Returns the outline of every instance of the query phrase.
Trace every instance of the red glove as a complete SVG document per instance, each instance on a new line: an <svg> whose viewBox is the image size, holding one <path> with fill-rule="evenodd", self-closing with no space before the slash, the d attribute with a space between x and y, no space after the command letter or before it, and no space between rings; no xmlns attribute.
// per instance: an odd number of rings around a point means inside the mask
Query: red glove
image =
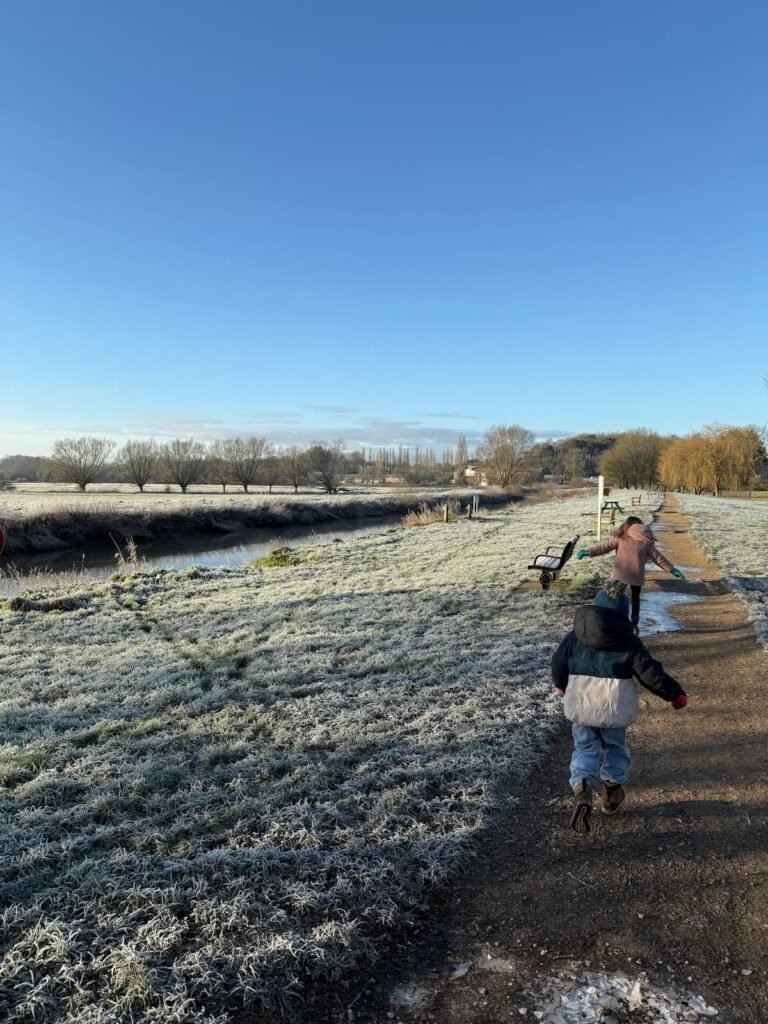
<svg viewBox="0 0 768 1024"><path fill-rule="evenodd" d="M676 710L681 709L686 707L688 702L686 694L682 694L677 697L671 702L671 706Z"/></svg>

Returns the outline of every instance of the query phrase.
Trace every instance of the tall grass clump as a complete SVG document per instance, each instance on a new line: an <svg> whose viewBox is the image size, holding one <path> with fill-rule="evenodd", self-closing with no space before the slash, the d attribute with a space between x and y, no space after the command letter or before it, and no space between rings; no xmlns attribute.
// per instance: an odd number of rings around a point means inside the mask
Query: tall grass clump
<svg viewBox="0 0 768 1024"><path fill-rule="evenodd" d="M141 556L137 545L133 537L126 538L124 548L122 548L114 537L110 535L112 541L116 549L114 558L118 571L122 573L129 573L142 572L146 570L146 561Z"/></svg>
<svg viewBox="0 0 768 1024"><path fill-rule="evenodd" d="M461 503L455 498L438 504L424 502L420 502L416 509L409 511L401 520L403 527L412 527L448 521L453 522L457 521Z"/></svg>

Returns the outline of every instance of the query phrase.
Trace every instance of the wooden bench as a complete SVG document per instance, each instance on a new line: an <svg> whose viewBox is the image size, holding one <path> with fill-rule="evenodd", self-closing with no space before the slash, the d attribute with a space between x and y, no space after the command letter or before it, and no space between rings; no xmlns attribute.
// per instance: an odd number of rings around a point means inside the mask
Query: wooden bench
<svg viewBox="0 0 768 1024"><path fill-rule="evenodd" d="M611 531L615 528L616 518L616 509L612 508L609 510L605 511L600 514L600 521L601 533ZM592 520L591 529L591 534L597 534L598 520L598 513L591 513Z"/></svg>
<svg viewBox="0 0 768 1024"><path fill-rule="evenodd" d="M640 506L642 503L642 494L638 495L631 496L631 506Z"/></svg>
<svg viewBox="0 0 768 1024"><path fill-rule="evenodd" d="M579 539L579 535L575 535L564 547L551 546L547 548L544 554L537 555L528 567L530 569L540 570L539 582L544 590L548 589L551 583L557 579L563 567L571 557Z"/></svg>

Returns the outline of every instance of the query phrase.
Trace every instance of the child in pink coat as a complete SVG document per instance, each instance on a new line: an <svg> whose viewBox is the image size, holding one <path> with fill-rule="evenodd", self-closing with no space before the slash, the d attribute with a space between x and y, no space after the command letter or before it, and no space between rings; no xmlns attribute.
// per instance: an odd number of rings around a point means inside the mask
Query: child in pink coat
<svg viewBox="0 0 768 1024"><path fill-rule="evenodd" d="M616 550L611 578L625 582L631 589L631 622L636 634L638 629L640 604L640 594L645 578L645 564L649 559L655 563L664 571L680 579L685 578L682 572L673 566L656 547L656 540L649 526L643 524L641 519L631 515L618 529L612 537L588 549L578 550L577 558L596 557Z"/></svg>

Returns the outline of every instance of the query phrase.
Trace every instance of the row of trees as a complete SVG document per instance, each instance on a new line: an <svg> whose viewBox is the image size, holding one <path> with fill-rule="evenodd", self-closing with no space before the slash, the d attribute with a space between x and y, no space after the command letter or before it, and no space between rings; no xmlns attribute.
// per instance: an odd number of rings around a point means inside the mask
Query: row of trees
<svg viewBox="0 0 768 1024"><path fill-rule="evenodd" d="M460 437L456 448L446 448L438 453L431 447L417 447L413 450L403 447L362 448L344 453L346 472L363 483L385 483L393 478L410 485L450 485L453 479L463 480L469 457L466 438ZM128 442L133 450L128 452L124 446L122 462L116 458L112 449L99 479L108 482L134 482L136 475L145 475L147 464L152 467L145 479L158 481L151 473L163 472L163 461L157 457L158 443L150 441ZM0 480L32 482L51 480L53 476L51 459L42 456L8 455L0 458ZM222 440L208 446L204 474L200 482L219 483L230 459L230 443ZM287 451L304 452L305 448L274 448L267 444L263 458L269 459L276 455L283 456ZM239 480L230 474L226 478L226 484L235 483ZM262 461L260 482L263 482L265 465ZM131 465L131 473L126 473L124 463Z"/></svg>
<svg viewBox="0 0 768 1024"><path fill-rule="evenodd" d="M686 438L664 437L642 427L619 435L580 435L556 444L535 444L534 433L519 425L494 425L486 432L472 460L465 436L459 437L456 448L444 449L439 459L432 448L378 448L346 452L342 441L279 448L260 437L237 437L204 444L196 439L177 439L161 444L152 439L128 441L118 452L114 443L101 437L64 438L55 442L50 460L19 456L0 459L0 477L11 478L4 463L34 471L36 477L75 483L83 490L92 483L103 479L132 482L142 491L149 482L173 483L184 492L194 483L215 483L222 487L239 486L247 493L252 486L290 485L297 491L301 485L313 485L334 493L346 477L361 483L399 482L408 485L459 485L480 480L506 488L549 477L578 482L601 471L608 481L622 487L648 488L661 484L671 489L706 490L738 489L753 485L756 472L766 464L765 437L756 427L711 426Z"/></svg>
<svg viewBox="0 0 768 1024"><path fill-rule="evenodd" d="M358 478L361 483L384 483L393 479L406 485L425 485L448 486L455 480L461 480L468 463L466 439L460 436L457 448L445 448L438 454L433 448L417 446L412 450L405 446L364 449L349 453L347 457L350 473Z"/></svg>
<svg viewBox="0 0 768 1024"><path fill-rule="evenodd" d="M659 459L670 439L664 438L650 430L641 428L618 435L615 444L605 452L600 461L600 471L608 481L620 487L646 489L654 487L659 481Z"/></svg>
<svg viewBox="0 0 768 1024"><path fill-rule="evenodd" d="M717 495L722 489L737 490L755 485L766 466L765 432L753 427L737 427L712 425L686 438L662 436L649 429L639 428L616 435L578 435L558 443L548 442L534 446L529 455L536 477L552 477L563 483L602 473L608 482L626 488L649 488L661 485L669 489L710 490Z"/></svg>
<svg viewBox="0 0 768 1024"><path fill-rule="evenodd" d="M579 482L585 477L592 477L598 474L602 457L616 442L617 436L613 434L584 433L572 436L559 441L540 442L531 449L530 458L534 477L540 480L551 478L562 484L570 481Z"/></svg>
<svg viewBox="0 0 768 1024"><path fill-rule="evenodd" d="M649 488L660 484L668 489L699 492L707 490L719 495L721 490L740 490L754 485L760 472L766 465L765 433L755 427L735 427L715 424L686 437L664 437L646 429L639 429L620 434L601 460L599 469L608 481L622 487Z"/></svg>
<svg viewBox="0 0 768 1024"><path fill-rule="evenodd" d="M384 448L346 452L342 441L276 448L262 437L233 438L205 443L194 439L177 439L161 444L153 439L127 441L119 451L113 441L98 437L63 438L56 441L46 467L47 475L56 480L76 484L83 492L88 485L107 478L129 481L143 491L147 483L161 481L178 485L183 493L194 483L211 482L221 485L223 491L232 484L241 487L247 493L252 486L292 485L296 492L301 485L317 485L332 494L349 475L363 483L395 480L406 485L465 485L471 460L466 438L460 435L456 448L446 448L439 459L433 449ZM529 454L534 443L534 434L521 426L497 425L487 431L476 453L488 482L506 488L523 482L533 474Z"/></svg>
<svg viewBox="0 0 768 1024"><path fill-rule="evenodd" d="M128 441L117 453L114 442L100 437L61 438L54 443L49 464L51 476L56 480L76 484L83 492L88 485L103 479L108 470L134 484L142 491L148 483L159 479L178 485L184 494L190 485L209 480L221 485L223 492L230 485L238 485L247 493L249 488L259 484L268 486L270 492L275 484L290 484L296 492L303 484L315 484L332 493L337 490L346 468L342 441L331 444L317 442L304 448L296 446L276 449L263 438L253 437L216 440L207 445L195 439L174 439L162 445L153 439Z"/></svg>
<svg viewBox="0 0 768 1024"><path fill-rule="evenodd" d="M531 464L527 458L535 439L533 433L517 425L498 425L489 428L473 456L464 435L458 437L456 448L444 448L439 459L433 449L416 447L412 452L408 447L371 449L362 451L362 459L358 459L359 453L353 453L349 458L351 472L356 473L362 483L371 482L384 483L392 479L405 484L448 486L452 483L463 485L467 483L467 472L474 461L481 465L489 482L505 488L523 482L531 476Z"/></svg>

